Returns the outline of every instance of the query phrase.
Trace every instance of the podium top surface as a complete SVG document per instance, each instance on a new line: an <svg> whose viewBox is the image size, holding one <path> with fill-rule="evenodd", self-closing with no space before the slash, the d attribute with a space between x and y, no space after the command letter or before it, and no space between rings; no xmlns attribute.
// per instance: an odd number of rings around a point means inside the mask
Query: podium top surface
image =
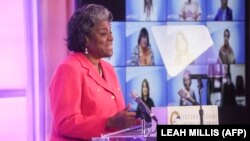
<svg viewBox="0 0 250 141"><path fill-rule="evenodd" d="M92 138L92 141L124 141L156 141L156 136L151 134L150 133L151 128L151 124L152 123L146 125L147 134L146 132L145 136L143 133L142 135L142 126L136 126L129 128L128 128L114 132L106 134L104 134L100 137Z"/></svg>

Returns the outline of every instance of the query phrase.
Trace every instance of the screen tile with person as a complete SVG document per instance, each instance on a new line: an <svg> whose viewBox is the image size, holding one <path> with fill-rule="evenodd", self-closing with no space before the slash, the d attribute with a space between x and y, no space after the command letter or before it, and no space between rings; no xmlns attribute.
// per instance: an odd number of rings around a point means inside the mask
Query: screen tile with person
<svg viewBox="0 0 250 141"><path fill-rule="evenodd" d="M206 1L204 0L167 0L167 20L170 21L204 21L206 18Z"/></svg>
<svg viewBox="0 0 250 141"><path fill-rule="evenodd" d="M207 20L212 21L240 21L245 20L245 0L207 0Z"/></svg>
<svg viewBox="0 0 250 141"><path fill-rule="evenodd" d="M211 77L210 75L210 86L208 90L208 104L211 105L217 105L223 107L242 107L246 106L246 98L245 77L245 65L237 64L231 64L227 65L221 65L221 68L223 68L223 76L217 76Z"/></svg>
<svg viewBox="0 0 250 141"><path fill-rule="evenodd" d="M198 78L199 74L202 78L204 76L202 75L207 75L207 65L190 65L188 67L175 77L169 80L167 80L168 87L167 91L168 101L168 106L189 106L196 105L201 102L199 101ZM208 83L207 76L205 79L205 77L201 79L201 81L203 86L201 89L201 96L202 101L201 104L206 106L207 102L207 81ZM185 91L188 97L192 99L185 99L187 98L181 96L180 93L181 91Z"/></svg>
<svg viewBox="0 0 250 141"><path fill-rule="evenodd" d="M191 64L199 65L203 65L207 64L216 63L218 59L217 58L217 52L212 45L209 47L201 53L195 59ZM188 25L200 25L207 26L207 23L204 21L199 21L195 22L168 22L167 25L177 25L181 26ZM202 41L199 47L197 48L196 48L192 45L189 46L191 52L194 53L198 53L200 47L201 48L205 48L200 46L203 45L205 45L205 43L203 39L205 39L205 36L199 35L197 35L203 38L198 41ZM197 38L192 36L196 35L193 33L196 31L192 30L188 30L188 34L185 35L187 36L186 38L196 39ZM196 43L199 43L197 40ZM191 34L192 33L194 34Z"/></svg>
<svg viewBox="0 0 250 141"><path fill-rule="evenodd" d="M155 25L161 25L165 23L155 22L142 22L128 22L126 26L126 62L127 66L146 66L163 65L163 63L157 46L156 45L155 40L152 34L151 27Z"/></svg>
<svg viewBox="0 0 250 141"><path fill-rule="evenodd" d="M131 92L136 92L137 96L141 97L143 91L142 87L142 83L146 78L149 89L148 90L149 94L150 92L150 97L152 100L154 104L154 106L166 106L167 104L167 97L166 92L167 88L166 83L166 71L164 67L157 66L152 67L152 66L145 67L147 66L142 66L144 67L126 67L126 75L127 73L126 80L126 98L127 104L131 104L133 110L136 110L138 105L137 104L131 97Z"/></svg>
<svg viewBox="0 0 250 141"><path fill-rule="evenodd" d="M168 79L177 75L187 67L188 65L196 63L198 57L199 58L205 52L210 48L212 47L213 43L212 39L208 30L207 27L200 22L195 22L195 24L191 24L188 22L182 22L178 25L174 22L170 22L166 25L153 26L152 28L153 34L160 52L161 57L167 70L168 74Z"/></svg>
<svg viewBox="0 0 250 141"><path fill-rule="evenodd" d="M219 61L223 64L244 64L245 62L245 26L243 22L208 22L207 25L214 43L214 47L216 48L218 56Z"/></svg>
<svg viewBox="0 0 250 141"><path fill-rule="evenodd" d="M126 20L129 21L166 21L166 0L136 0L136 2L133 0L126 0Z"/></svg>

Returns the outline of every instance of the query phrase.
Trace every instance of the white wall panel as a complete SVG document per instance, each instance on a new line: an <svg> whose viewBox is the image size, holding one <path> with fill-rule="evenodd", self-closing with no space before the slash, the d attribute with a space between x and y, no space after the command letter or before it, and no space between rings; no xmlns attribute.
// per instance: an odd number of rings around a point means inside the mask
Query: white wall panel
<svg viewBox="0 0 250 141"><path fill-rule="evenodd" d="M0 9L1 9L0 16L0 28L1 26L0 34L0 89L25 88L27 83L27 58L26 60L27 52L27 47L25 19L25 9L23 0L1 0Z"/></svg>
<svg viewBox="0 0 250 141"><path fill-rule="evenodd" d="M11 97L7 98L0 98L0 113L1 111L0 118L0 140L5 141L27 141L27 116L27 111L26 98L24 97Z"/></svg>

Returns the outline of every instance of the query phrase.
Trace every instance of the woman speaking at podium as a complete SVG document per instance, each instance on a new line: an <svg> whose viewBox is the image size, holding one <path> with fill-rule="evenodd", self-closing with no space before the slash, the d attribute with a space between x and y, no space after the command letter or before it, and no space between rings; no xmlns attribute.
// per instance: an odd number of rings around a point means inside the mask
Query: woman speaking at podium
<svg viewBox="0 0 250 141"><path fill-rule="evenodd" d="M102 58L111 57L113 53L113 47L112 45L113 39L110 22L112 21L112 13L102 5L89 4L76 11L70 19L67 26L67 46L71 53L59 66L55 72L50 87L50 100L52 115L52 131L50 141L68 141L89 140L93 137L101 136L101 134L130 127L135 124L135 112L129 112L129 106L125 108L125 104L120 85L114 70L110 64L102 60Z"/></svg>

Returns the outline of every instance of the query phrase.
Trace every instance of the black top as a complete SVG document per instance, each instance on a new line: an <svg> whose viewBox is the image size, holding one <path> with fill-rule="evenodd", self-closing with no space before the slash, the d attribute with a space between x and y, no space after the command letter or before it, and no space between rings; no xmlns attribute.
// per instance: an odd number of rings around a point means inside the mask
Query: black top
<svg viewBox="0 0 250 141"><path fill-rule="evenodd" d="M235 87L232 83L230 84L225 83L223 86L222 97L222 106L236 106L235 95Z"/></svg>
<svg viewBox="0 0 250 141"><path fill-rule="evenodd" d="M138 118L142 118L143 119L145 116L145 121L147 122L151 122L151 118L150 115L147 114L146 111L143 110L143 107L142 109L140 104L139 106L138 104L136 112L136 117ZM150 110L151 110L151 108L155 106L153 101L149 96L145 102L144 99L142 99L145 104L147 105ZM144 117L143 116L144 114Z"/></svg>

